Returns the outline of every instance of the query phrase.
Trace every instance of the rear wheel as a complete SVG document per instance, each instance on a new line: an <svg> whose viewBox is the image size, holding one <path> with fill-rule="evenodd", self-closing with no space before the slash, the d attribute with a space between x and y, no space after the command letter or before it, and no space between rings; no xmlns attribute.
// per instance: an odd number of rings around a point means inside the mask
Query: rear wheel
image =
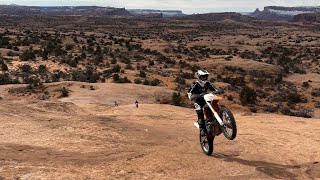
<svg viewBox="0 0 320 180"><path fill-rule="evenodd" d="M221 117L224 124L221 128L225 137L229 140L234 140L237 134L237 128L236 124L235 119L231 111L228 109L224 107L221 110Z"/></svg>
<svg viewBox="0 0 320 180"><path fill-rule="evenodd" d="M200 144L203 151L206 155L211 155L213 152L213 145L214 135L213 137L209 135L205 134L202 132L200 132Z"/></svg>

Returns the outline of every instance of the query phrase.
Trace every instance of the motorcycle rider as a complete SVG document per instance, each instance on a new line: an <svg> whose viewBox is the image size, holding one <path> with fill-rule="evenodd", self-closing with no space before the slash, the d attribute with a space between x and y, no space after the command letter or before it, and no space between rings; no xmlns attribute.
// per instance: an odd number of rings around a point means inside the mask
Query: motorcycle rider
<svg viewBox="0 0 320 180"><path fill-rule="evenodd" d="M206 103L203 96L206 94L208 89L214 92L218 93L219 92L223 92L220 90L215 88L208 80L208 78L210 74L205 70L198 70L195 75L196 75L197 81L194 82L191 86L188 92L188 98L195 101L194 105L198 117L198 121L194 123L194 125L199 127L201 131L202 131L206 132L204 116L203 110L202 109L203 107Z"/></svg>

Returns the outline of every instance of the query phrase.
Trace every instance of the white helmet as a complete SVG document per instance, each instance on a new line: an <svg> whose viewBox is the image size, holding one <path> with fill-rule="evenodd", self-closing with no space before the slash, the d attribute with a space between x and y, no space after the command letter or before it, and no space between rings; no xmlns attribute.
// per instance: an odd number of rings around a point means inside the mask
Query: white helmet
<svg viewBox="0 0 320 180"><path fill-rule="evenodd" d="M204 86L208 80L208 76L211 75L205 70L198 70L196 73L196 77L199 83L203 88Z"/></svg>

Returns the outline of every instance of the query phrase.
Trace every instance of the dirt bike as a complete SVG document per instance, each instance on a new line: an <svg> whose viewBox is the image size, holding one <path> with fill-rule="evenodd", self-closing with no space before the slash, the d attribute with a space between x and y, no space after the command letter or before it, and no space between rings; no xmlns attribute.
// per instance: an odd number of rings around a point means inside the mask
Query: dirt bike
<svg viewBox="0 0 320 180"><path fill-rule="evenodd" d="M222 97L218 96L213 93L210 93L203 96L205 101L206 101L206 104L202 109L204 113L205 117L205 125L207 132L205 133L204 131L200 131L200 144L203 151L206 155L211 155L213 152L213 144L215 136L219 136L222 132L228 140L234 140L237 134L237 128L235 119L231 111L227 108L219 103L220 100L222 100ZM199 129L199 126L197 122L193 125Z"/></svg>

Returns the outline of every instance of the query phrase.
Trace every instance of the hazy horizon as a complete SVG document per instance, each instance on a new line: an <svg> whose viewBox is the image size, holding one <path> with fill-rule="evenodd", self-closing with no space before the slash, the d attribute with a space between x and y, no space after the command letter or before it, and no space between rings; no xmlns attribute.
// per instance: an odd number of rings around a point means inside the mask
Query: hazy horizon
<svg viewBox="0 0 320 180"><path fill-rule="evenodd" d="M7 5L14 4L18 5L35 6L94 6L113 7L131 9L146 9L169 10L180 10L184 13L189 14L198 13L221 12L253 12L257 7L261 10L266 6L286 6L290 7L301 6L320 6L320 2L317 0L304 0L306 1L298 0L262 0L258 2L254 0L188 0L178 0L174 1L164 0L148 0L150 1L138 0L133 1L127 0L112 0L107 1L101 0L94 0L90 1L86 0L69 0L65 1L59 0L52 1L44 0L39 1L37 0L0 0L0 5Z"/></svg>

